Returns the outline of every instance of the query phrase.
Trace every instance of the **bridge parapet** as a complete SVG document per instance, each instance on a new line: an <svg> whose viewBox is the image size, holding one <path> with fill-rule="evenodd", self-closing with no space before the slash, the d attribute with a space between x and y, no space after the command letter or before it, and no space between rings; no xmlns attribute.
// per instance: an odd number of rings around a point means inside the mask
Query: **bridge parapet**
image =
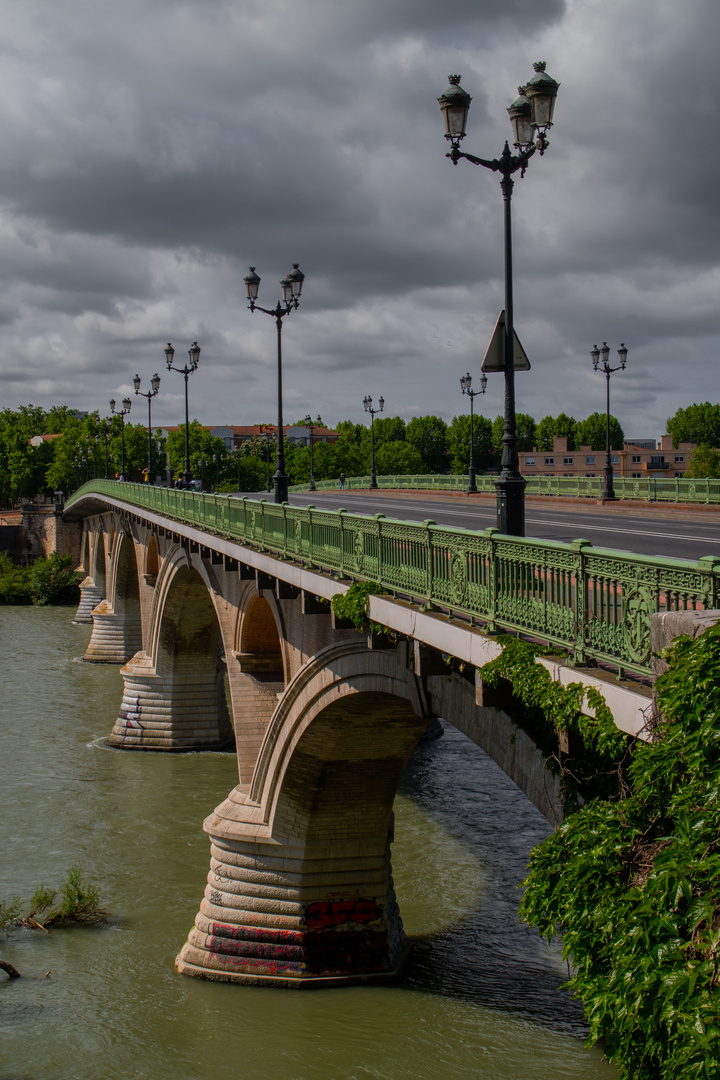
<svg viewBox="0 0 720 1080"><path fill-rule="evenodd" d="M502 629L523 633L568 653L573 664L604 661L624 670L652 677L651 617L654 613L706 609L720 606L720 559L683 560L651 557L596 547L581 539L570 544L505 536L494 529L478 531L421 523L300 507L110 481L94 481L79 489L66 504L66 513L82 513L82 506L95 494L193 526L198 529L349 579L372 580L426 609L437 608L479 621L491 632Z"/></svg>

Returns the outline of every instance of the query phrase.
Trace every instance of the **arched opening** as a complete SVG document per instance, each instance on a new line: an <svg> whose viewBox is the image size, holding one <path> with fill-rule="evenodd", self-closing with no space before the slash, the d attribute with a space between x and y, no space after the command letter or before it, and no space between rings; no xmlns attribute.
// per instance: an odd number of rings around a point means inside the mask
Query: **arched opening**
<svg viewBox="0 0 720 1080"><path fill-rule="evenodd" d="M96 586L101 592L103 597L105 596L106 582L106 558L104 538L104 532L101 526L97 532L95 556L95 563L93 577Z"/></svg>
<svg viewBox="0 0 720 1080"><path fill-rule="evenodd" d="M244 612L241 627L239 659L243 673L251 674L263 682L284 682L282 654L278 630L272 609L268 601L262 596L252 596Z"/></svg>
<svg viewBox="0 0 720 1080"><path fill-rule="evenodd" d="M216 747L231 745L233 738L226 698L225 665L221 658L222 644L217 614L205 581L195 569L183 565L174 574L163 605L154 665L159 688L153 692L167 698L164 720L167 732L156 731L155 736L164 739L163 747L179 749L193 746Z"/></svg>
<svg viewBox="0 0 720 1080"><path fill-rule="evenodd" d="M115 594L113 604L115 614L124 622L126 647L130 656L142 648L141 619L137 561L134 542L131 536L123 535L120 541L115 582Z"/></svg>
<svg viewBox="0 0 720 1080"><path fill-rule="evenodd" d="M83 534L82 544L79 568L88 576L90 569L89 555L90 549L90 538L88 528L86 527Z"/></svg>
<svg viewBox="0 0 720 1080"><path fill-rule="evenodd" d="M155 536L152 532L147 540L146 553L146 561L144 577L147 584L154 585L159 571L159 558L157 541Z"/></svg>

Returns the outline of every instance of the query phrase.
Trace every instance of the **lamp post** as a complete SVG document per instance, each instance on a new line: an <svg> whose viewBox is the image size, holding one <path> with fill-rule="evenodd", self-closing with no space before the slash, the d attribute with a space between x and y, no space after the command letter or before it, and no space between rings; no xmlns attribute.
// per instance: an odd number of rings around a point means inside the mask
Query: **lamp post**
<svg viewBox="0 0 720 1080"><path fill-rule="evenodd" d="M216 453L213 453L212 458L213 461L216 465L216 483L215 490L217 494L219 487L219 474L220 468L221 456Z"/></svg>
<svg viewBox="0 0 720 1080"><path fill-rule="evenodd" d="M111 412L115 415L120 415L121 419L121 464L120 481L125 481L124 437L124 416L130 413L132 404L131 399L128 397L123 400L122 404L123 408L119 410L115 409L116 402L113 398L109 401Z"/></svg>
<svg viewBox="0 0 720 1080"><path fill-rule="evenodd" d="M375 465L374 442L374 416L382 412L384 408L384 398L381 396L378 401L379 408L374 409L372 403L373 400L371 396L366 396L363 400L364 408L371 416L371 463L370 486L371 489L377 488L377 479Z"/></svg>
<svg viewBox="0 0 720 1080"><path fill-rule="evenodd" d="M625 370L628 350L622 342L617 351L620 362L617 367L611 367L609 363L610 348L605 341L601 349L595 345L591 351L591 357L593 364L593 370L597 372L601 360L600 369L605 373L606 379L606 462L604 472L604 485L601 497L602 501L615 500L613 484L613 468L611 459L610 436L610 377L612 373L621 370Z"/></svg>
<svg viewBox="0 0 720 1080"><path fill-rule="evenodd" d="M151 412L151 403L152 399L159 392L160 378L157 373L151 378L151 389L148 393L140 391L141 378L137 373L133 380L136 395L145 397L148 401L148 454L147 481L148 485L154 484L155 479L155 475L152 469L152 435Z"/></svg>
<svg viewBox="0 0 720 1080"><path fill-rule="evenodd" d="M279 300L275 309L266 309L256 304L261 279L255 271L255 267L250 267L250 273L244 278L247 296L250 301L249 308L252 312L259 310L275 318L277 331L278 418L277 425L277 443L276 472L274 478L274 501L279 504L288 500L288 477L285 470L282 393L282 319L298 307L304 279L304 275L299 269L299 264L293 264L293 268L287 276L280 281L283 295L283 304Z"/></svg>
<svg viewBox="0 0 720 1080"><path fill-rule="evenodd" d="M534 63L535 74L526 86L519 88L519 96L508 109L515 138L514 146L520 153L512 155L507 142L499 159L485 160L460 151L460 143L466 134L465 128L471 97L460 85L460 75L449 76L450 87L438 98L445 120L446 138L451 144L451 150L447 155L455 166L461 158L501 174L501 188L504 201L505 316L504 323L504 366L505 388L503 443L501 473L496 481L497 505L497 523L500 531L512 535L524 536L524 491L526 483L519 471L515 409L511 202L514 183L511 176L519 170L522 176L536 150L542 155L549 145L546 136L547 129L552 126L552 115L559 84L545 73L545 62Z"/></svg>
<svg viewBox="0 0 720 1080"><path fill-rule="evenodd" d="M474 425L474 397L485 394L487 383L487 376L483 373L481 377L481 390L471 390L472 376L468 373L460 378L460 382L462 393L470 397L470 455L468 471L468 492L477 493L476 478L476 472L474 460L474 433L473 429Z"/></svg>
<svg viewBox="0 0 720 1080"><path fill-rule="evenodd" d="M316 485L314 473L314 449L313 436L315 427L322 426L322 421L320 415L314 422L309 414L305 417L304 424L309 430L310 434L309 438L310 454L310 483L309 488L312 492L316 490Z"/></svg>
<svg viewBox="0 0 720 1080"><path fill-rule="evenodd" d="M188 379L190 374L197 370L201 350L196 340L188 351L189 363L182 368L173 366L174 350L170 342L164 350L168 370L174 370L184 375L185 383L185 462L184 479L187 488L193 475L190 470L189 439Z"/></svg>

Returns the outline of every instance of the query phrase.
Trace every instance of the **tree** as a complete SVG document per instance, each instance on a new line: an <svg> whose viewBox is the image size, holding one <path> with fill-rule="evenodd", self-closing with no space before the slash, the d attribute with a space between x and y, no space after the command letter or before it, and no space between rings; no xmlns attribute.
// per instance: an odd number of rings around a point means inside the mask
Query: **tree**
<svg viewBox="0 0 720 1080"><path fill-rule="evenodd" d="M712 447L706 444L701 444L693 453L688 470L684 473L684 477L694 479L709 479L720 478L720 453Z"/></svg>
<svg viewBox="0 0 720 1080"><path fill-rule="evenodd" d="M711 447L720 447L720 405L706 402L701 404L694 404L685 408L680 408L667 422L667 432L673 437L673 444L676 449L681 441L687 441L707 445Z"/></svg>
<svg viewBox="0 0 720 1080"><path fill-rule="evenodd" d="M406 442L419 451L424 465L430 473L441 473L447 471L448 459L448 425L440 418L433 415L411 418L406 427L405 436Z"/></svg>
<svg viewBox="0 0 720 1080"><path fill-rule="evenodd" d="M199 473L198 464L199 460L212 461L212 454L224 455L226 451L224 440L218 436L211 436L209 431L199 423L198 419L193 419L189 426L189 445L190 469L194 474ZM170 468L176 476L183 472L185 468L185 425L183 424L175 431L169 432L165 445L165 450Z"/></svg>
<svg viewBox="0 0 720 1080"><path fill-rule="evenodd" d="M518 451L531 451L536 444L536 422L530 414L516 413L516 430ZM503 446L504 416L497 416L492 424L492 444L495 452L501 455Z"/></svg>
<svg viewBox="0 0 720 1080"><path fill-rule="evenodd" d="M404 440L387 440L376 447L375 459L377 475L414 475L427 473L428 469L424 464L419 450Z"/></svg>
<svg viewBox="0 0 720 1080"><path fill-rule="evenodd" d="M576 420L563 412L556 417L546 416L537 425L535 434L537 450L547 452L552 452L554 448L553 437L566 437L568 441L568 450L575 450L574 430L576 425Z"/></svg>
<svg viewBox="0 0 720 1080"><path fill-rule="evenodd" d="M452 473L458 475L466 474L468 470L470 454L470 418L468 414L454 417L448 428L448 443L450 454L450 462ZM492 442L492 425L489 419L481 415L476 415L473 422L473 436L474 462L476 469L482 469L486 467L493 449Z"/></svg>
<svg viewBox="0 0 720 1080"><path fill-rule="evenodd" d="M589 445L593 450L604 450L606 446L606 413L594 412L585 420L577 422L574 430L575 446ZM624 432L616 418L610 415L610 448L616 450L623 450L624 440Z"/></svg>

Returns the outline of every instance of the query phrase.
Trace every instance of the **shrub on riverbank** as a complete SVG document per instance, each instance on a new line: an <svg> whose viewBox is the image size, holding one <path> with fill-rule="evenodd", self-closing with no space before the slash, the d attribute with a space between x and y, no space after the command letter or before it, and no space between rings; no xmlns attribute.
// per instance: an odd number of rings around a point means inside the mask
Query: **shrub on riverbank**
<svg viewBox="0 0 720 1080"><path fill-rule="evenodd" d="M607 1057L618 1065L622 1080L669 1080L720 1076L720 678L720 629L717 625L695 640L680 638L672 645L670 669L656 682L657 702L662 718L655 742L636 745L627 774L628 786L616 801L596 800L567 818L554 835L533 851L520 914L546 937L563 934L565 954L578 969L568 985L582 999L590 1029L590 1043L604 1038Z"/></svg>
<svg viewBox="0 0 720 1080"><path fill-rule="evenodd" d="M79 603L79 584L83 574L72 569L72 556L53 552L48 559L40 558L29 566L20 566L13 563L7 553L0 551L0 604L70 605Z"/></svg>

